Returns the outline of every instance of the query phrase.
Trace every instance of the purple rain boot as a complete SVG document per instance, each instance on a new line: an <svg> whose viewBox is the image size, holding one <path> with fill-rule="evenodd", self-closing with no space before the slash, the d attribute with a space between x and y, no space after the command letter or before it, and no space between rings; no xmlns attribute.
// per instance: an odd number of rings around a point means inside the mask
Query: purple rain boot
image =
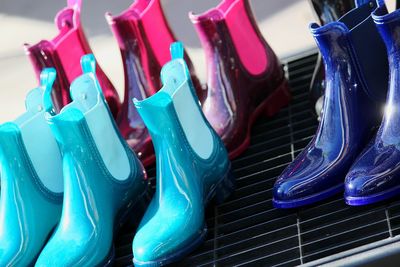
<svg viewBox="0 0 400 267"><path fill-rule="evenodd" d="M250 143L250 132L252 125L260 114L272 116L289 103L290 97L287 81L280 63L275 54L262 36L254 18L248 0L223 0L217 7L211 9L200 15L189 14L198 34L206 55L207 69L207 80L208 92L203 104L203 111L213 127L223 140L228 150L231 159L237 157L246 150Z"/></svg>

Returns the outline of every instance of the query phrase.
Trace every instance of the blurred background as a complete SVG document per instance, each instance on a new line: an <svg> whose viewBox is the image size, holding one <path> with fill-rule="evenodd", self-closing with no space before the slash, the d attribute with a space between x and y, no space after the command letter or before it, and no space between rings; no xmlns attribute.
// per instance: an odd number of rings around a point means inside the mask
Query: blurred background
<svg viewBox="0 0 400 267"><path fill-rule="evenodd" d="M0 95L0 123L13 119L24 111L24 101L26 92L38 85L31 65L22 48L23 43L34 44L43 39L51 39L58 33L54 23L54 17L59 10L66 6L66 1L58 0L0 0ZM315 48L315 43L308 30L308 23L316 21L311 6L307 0L250 0L254 12L262 32L264 36L281 59ZM81 13L83 27L96 57L104 70L119 92L123 97L123 71L121 59L117 44L104 17L105 12L109 11L116 16L131 4L132 0L107 1L103 0L84 0ZM220 1L214 0L161 0L165 12L170 25L179 41L183 41L195 66L199 78L205 83L205 62L198 38L188 17L189 10L199 14L217 5Z"/></svg>

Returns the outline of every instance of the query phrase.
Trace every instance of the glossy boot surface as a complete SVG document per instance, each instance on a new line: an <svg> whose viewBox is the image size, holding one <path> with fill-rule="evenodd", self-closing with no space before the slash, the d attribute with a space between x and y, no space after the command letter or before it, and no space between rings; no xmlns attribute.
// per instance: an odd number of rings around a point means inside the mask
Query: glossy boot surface
<svg viewBox="0 0 400 267"><path fill-rule="evenodd" d="M183 48L181 43L175 43L171 46L173 59L163 67L161 75L163 86L158 93L142 101L134 100L136 106L151 135L155 147L157 172L156 183L156 192L141 222L133 242L134 266L160 266L177 261L197 247L205 239L206 229L204 211L205 206L214 196L218 202L222 202L233 190L234 182L230 172L230 164L227 152L221 140L209 124L202 112L192 84L187 66L183 58Z"/></svg>
<svg viewBox="0 0 400 267"><path fill-rule="evenodd" d="M377 27L386 45L389 61L390 75L388 96L385 109L384 118L380 127L375 137L364 150L351 168L346 178L345 187L345 198L347 203L351 205L362 205L372 203L389 198L400 193L400 111L399 107L400 101L400 77L399 73L400 67L400 37L397 35L400 30L400 9L388 14L386 10L383 6L372 14Z"/></svg>
<svg viewBox="0 0 400 267"><path fill-rule="evenodd" d="M370 137L372 129L381 119L381 107L386 89L388 72L384 45L369 14L377 7L365 5L350 12L338 22L333 22L321 27L316 24L311 24L310 29L316 41L324 60L326 69L326 91L322 116L316 135L308 145L283 172L276 182L273 194L273 202L276 207L283 208L291 208L313 203L328 197L343 190L345 176L351 165ZM369 41L365 42L366 32ZM369 52L373 49L374 55Z"/></svg>
<svg viewBox="0 0 400 267"><path fill-rule="evenodd" d="M321 26L331 22L336 21L345 14L356 6L354 0L309 0L317 17ZM319 99L323 96L324 92L325 85L324 81L325 81L324 65L322 61L321 55L319 53L318 59L313 75L310 86L310 96L312 104L316 104ZM317 116L320 116L321 107L322 108L320 104L316 109Z"/></svg>
<svg viewBox="0 0 400 267"><path fill-rule="evenodd" d="M64 181L64 198L60 223L49 241L40 254L36 266L102 266L111 264L113 256L113 233L127 216L128 212L132 211L134 216L142 216L137 209L142 203L146 192L145 172L139 160L120 135L106 103L95 75L95 61L93 55L87 55L82 58L83 75L79 76L71 85L71 96L73 101L69 104L57 115L54 111L50 97L50 90L46 91L45 100L46 118L62 152L62 158Z"/></svg>
<svg viewBox="0 0 400 267"><path fill-rule="evenodd" d="M68 0L68 6L61 10L56 16L55 23L59 31L58 35L50 40L43 40L34 45L25 45L26 52L31 62L38 77L42 69L48 67L54 67L57 71L57 77L52 94L54 101L55 108L59 110L71 101L69 93L69 88L72 81L83 73L79 66L80 59L84 55L92 52L82 27L80 18L81 0ZM113 115L116 116L119 110L120 104L119 97L115 89L103 71L98 66L96 73L103 91L105 97Z"/></svg>
<svg viewBox="0 0 400 267"><path fill-rule="evenodd" d="M149 133L138 113L131 100L134 98L141 100L146 98L157 92L162 85L160 78L161 67L170 60L169 48L170 44L176 40L170 28L163 12L160 0L137 0L130 7L121 14L117 16L113 16L109 13L106 14L107 19L118 42L123 60L125 80L125 92L124 101L117 119L117 123L122 134L130 146L135 150L145 166L151 165L155 160L153 147ZM192 79L193 80L198 94L201 100L203 93L199 81L195 75L191 61L185 53L185 58L188 63Z"/></svg>
<svg viewBox="0 0 400 267"><path fill-rule="evenodd" d="M321 26L331 22L336 21L348 12L354 8L370 2L370 0L309 0L317 17ZM310 85L310 99L312 104L315 105L315 111L320 119L322 109L323 97L324 92L325 88L325 78L324 65L320 54L319 54Z"/></svg>
<svg viewBox="0 0 400 267"><path fill-rule="evenodd" d="M290 98L287 83L281 66L275 54L263 38L258 28L247 0L224 0L216 7L200 15L189 14L198 34L206 55L207 71L207 86L208 92L203 104L203 111L210 123L223 140L229 152L230 158L238 157L250 144L250 133L251 125L259 115L263 113L269 116L273 115L289 102Z"/></svg>
<svg viewBox="0 0 400 267"><path fill-rule="evenodd" d="M45 119L43 105L43 98L44 88L40 87L31 91L26 98L26 112L14 121L0 125L0 162L1 184L0 209L0 266L28 266L33 264L45 243L60 219L62 206L63 184L61 157L57 144ZM44 70L42 77L46 74L49 70Z"/></svg>

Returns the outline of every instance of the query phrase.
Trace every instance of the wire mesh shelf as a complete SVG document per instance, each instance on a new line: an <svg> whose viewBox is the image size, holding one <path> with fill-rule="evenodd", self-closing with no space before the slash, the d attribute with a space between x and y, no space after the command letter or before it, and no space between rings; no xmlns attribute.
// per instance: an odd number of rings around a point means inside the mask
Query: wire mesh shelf
<svg viewBox="0 0 400 267"><path fill-rule="evenodd" d="M292 266L305 263L400 234L400 198L366 207L350 207L345 204L341 194L314 205L294 210L279 210L272 207L272 187L277 177L307 144L315 133L318 123L308 98L308 90L317 57L316 53L290 61L285 64L293 98L291 104L282 110L273 118L260 118L253 127L250 147L243 155L232 162L237 182L237 188L233 195L224 203L218 206L209 206L206 211L208 230L206 241L195 251L185 259L174 265L181 266ZM132 265L132 254L131 245L134 234L133 228L125 227L116 239L115 266L125 266ZM155 177L155 168L149 170L149 177Z"/></svg>

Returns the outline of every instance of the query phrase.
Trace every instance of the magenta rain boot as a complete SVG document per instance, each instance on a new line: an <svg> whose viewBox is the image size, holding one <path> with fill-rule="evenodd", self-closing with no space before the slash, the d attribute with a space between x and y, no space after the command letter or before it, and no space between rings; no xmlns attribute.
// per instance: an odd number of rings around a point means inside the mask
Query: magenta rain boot
<svg viewBox="0 0 400 267"><path fill-rule="evenodd" d="M73 80L82 74L79 62L83 55L92 53L91 49L82 28L80 18L81 0L67 0L68 6L58 12L55 19L55 23L59 30L59 34L51 40L43 40L34 45L25 44L25 50L33 65L38 78L42 70L47 67L54 67L57 71L57 79L54 85L53 96L55 106L58 111L71 101L69 93L69 86ZM116 117L120 107L120 102L118 94L109 80L99 66L96 73L105 97L114 117Z"/></svg>
<svg viewBox="0 0 400 267"><path fill-rule="evenodd" d="M278 112L281 108L287 105L290 99L287 81L280 63L275 54L266 42L258 28L250 7L248 0L223 0L218 6L200 15L188 14L194 24L206 54L208 94L203 104L203 110L207 118L213 127L222 138L229 152L230 158L234 158L240 155L250 144L250 132L252 124L261 113L271 116Z"/></svg>
<svg viewBox="0 0 400 267"><path fill-rule="evenodd" d="M137 0L126 10L121 14L117 16L112 16L109 12L105 15L118 42L123 60L125 79L125 95L121 110L117 119L118 125L122 134L130 146L135 150L145 166L153 164L155 160L153 148L149 134L131 99L135 98L139 100L143 100L157 92L162 85L159 74L163 65L170 61L169 45L176 40L169 26L164 14L159 0ZM194 73L192 63L185 52L185 59L188 63L192 79L196 87L198 96L201 99L203 95L199 81Z"/></svg>

